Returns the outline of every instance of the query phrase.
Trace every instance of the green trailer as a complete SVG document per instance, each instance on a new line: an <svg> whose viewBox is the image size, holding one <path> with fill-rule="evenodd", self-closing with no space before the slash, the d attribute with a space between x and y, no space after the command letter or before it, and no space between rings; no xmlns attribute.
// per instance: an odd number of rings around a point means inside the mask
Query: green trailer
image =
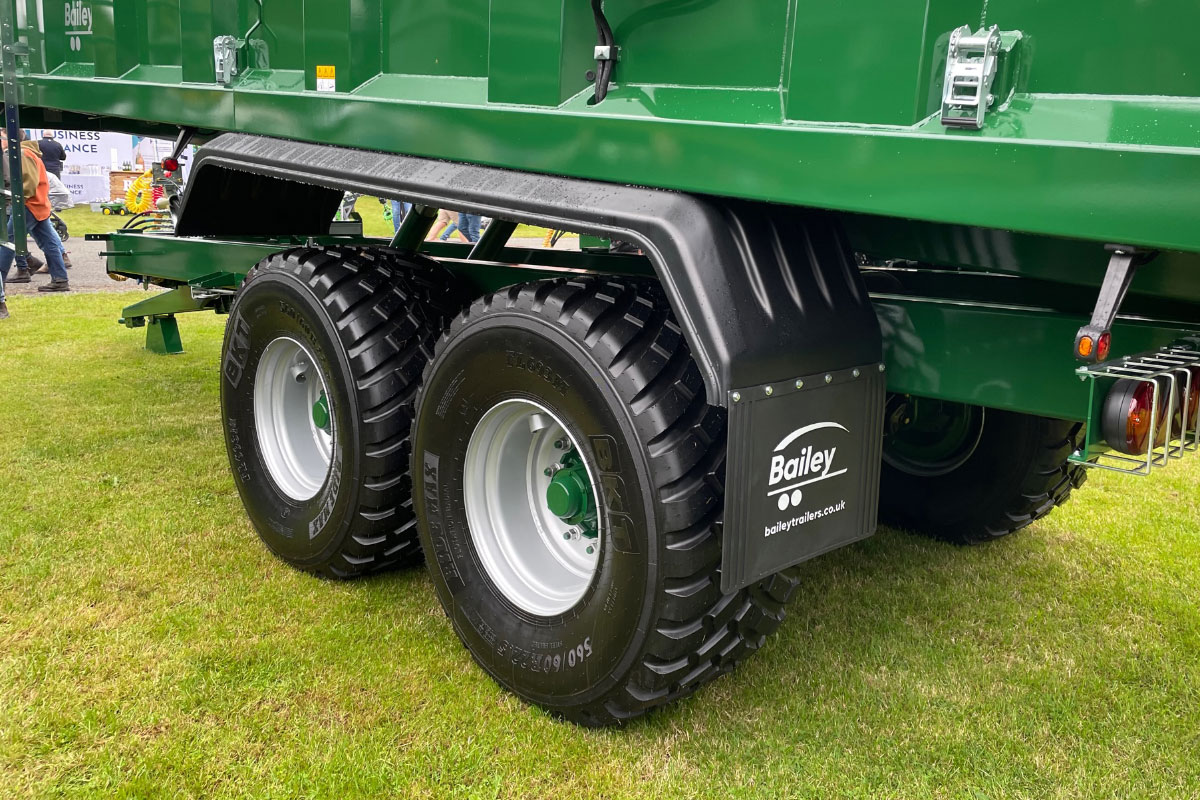
<svg viewBox="0 0 1200 800"><path fill-rule="evenodd" d="M177 315L208 309L229 315L221 367L222 412L232 477L261 539L286 562L321 576L345 578L424 561L454 629L480 666L516 695L584 725L615 724L690 693L743 661L781 624L799 563L872 534L878 520L967 545L1017 532L1063 502L1094 468L1149 475L1200 445L1200 73L1189 34L1200 24L1200 5L1182 0L1088 3L1027 0L813 3L797 0L138 0L2 0L8 126L132 131L200 146L168 232L126 231L106 237L109 272L166 289L125 311L125 325L148 328L148 345L164 353L181 348ZM392 240L373 239L334 217L347 191L414 204ZM510 238L519 223L577 232L608 245L573 252L520 248ZM439 208L492 218L477 243L425 242Z"/></svg>

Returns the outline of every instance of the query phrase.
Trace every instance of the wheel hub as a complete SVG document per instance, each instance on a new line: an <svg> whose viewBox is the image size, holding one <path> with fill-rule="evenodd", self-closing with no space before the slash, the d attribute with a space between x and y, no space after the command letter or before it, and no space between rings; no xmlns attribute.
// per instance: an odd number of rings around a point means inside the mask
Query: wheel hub
<svg viewBox="0 0 1200 800"><path fill-rule="evenodd" d="M334 425L325 382L312 353L300 342L289 337L280 337L269 343L264 350L257 369L254 393L254 415L259 448L271 479L282 493L293 500L304 502L316 496L327 478L332 460Z"/></svg>
<svg viewBox="0 0 1200 800"><path fill-rule="evenodd" d="M894 467L909 474L931 477L947 474L962 466L974 454L982 437L985 415L983 407L932 399L896 395L889 403L886 419L889 429L885 437L883 459Z"/></svg>
<svg viewBox="0 0 1200 800"><path fill-rule="evenodd" d="M468 444L464 473L464 496L470 536L485 572L502 595L523 610L543 617L565 613L584 596L598 567L601 536L598 522L595 483L575 441L560 418L541 405L524 399L500 402L482 416Z"/></svg>

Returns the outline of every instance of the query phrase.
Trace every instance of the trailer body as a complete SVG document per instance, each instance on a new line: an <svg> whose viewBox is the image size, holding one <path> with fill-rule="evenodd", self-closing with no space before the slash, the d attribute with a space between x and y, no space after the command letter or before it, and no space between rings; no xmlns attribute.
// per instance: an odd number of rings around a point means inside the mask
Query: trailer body
<svg viewBox="0 0 1200 800"><path fill-rule="evenodd" d="M1051 511L1094 467L1146 474L1200 448L1200 71L1188 34L1200 24L1200 6L1184 0L1129 2L696 0L0 0L7 15L9 118L46 128L124 130L203 144L167 231L126 230L108 237L109 272L169 289L125 310L124 324L147 329L151 349L179 352L178 313L210 309L231 314L221 375L233 478L263 539L290 564L338 577L401 562L420 534L440 596L461 637L487 671L522 696L588 725L620 721L691 690L745 657L782 618L795 564L873 533L877 516L967 544L1007 535ZM374 240L332 218L346 191L415 204L391 241ZM576 254L515 248L509 240L519 222L625 243ZM440 208L493 218L484 238L467 246L424 241ZM540 530L547 577L526 572L516 529ZM542 497L517 517L495 497Z"/></svg>

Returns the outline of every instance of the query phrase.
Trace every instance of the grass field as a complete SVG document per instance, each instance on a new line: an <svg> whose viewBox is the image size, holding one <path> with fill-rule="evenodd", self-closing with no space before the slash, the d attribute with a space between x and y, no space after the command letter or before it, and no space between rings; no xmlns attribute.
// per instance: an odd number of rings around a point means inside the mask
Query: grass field
<svg viewBox="0 0 1200 800"><path fill-rule="evenodd" d="M803 587L780 634L735 674L623 731L586 731L556 722L497 689L461 649L420 569L342 585L304 576L278 563L256 542L228 474L218 415L218 361L222 320L206 314L183 319L186 355L159 358L141 350L141 336L114 324L128 296L13 297L13 316L0 331L0 798L351 797L553 798L830 797L1194 797L1200 794L1200 545L1197 465L1176 465L1153 480L1095 475L1070 505L1008 541L967 551L890 530L805 566Z"/></svg>

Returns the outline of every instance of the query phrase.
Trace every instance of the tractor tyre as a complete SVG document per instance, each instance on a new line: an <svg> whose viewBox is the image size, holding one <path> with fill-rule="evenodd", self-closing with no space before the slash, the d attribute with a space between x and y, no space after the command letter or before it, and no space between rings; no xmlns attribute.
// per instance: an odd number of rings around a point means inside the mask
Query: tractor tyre
<svg viewBox="0 0 1200 800"><path fill-rule="evenodd" d="M457 311L453 278L432 260L390 249L304 248L273 255L251 270L231 309L223 349L221 391L224 430L234 481L253 525L264 542L280 558L298 568L328 577L344 578L417 562L421 556L411 507L409 453L414 395L434 344L448 318Z"/></svg>
<svg viewBox="0 0 1200 800"><path fill-rule="evenodd" d="M776 575L748 589L722 595L720 574L727 412L707 403L702 377L658 284L639 280L577 279L522 284L479 299L450 325L431 361L417 403L413 453L414 506L432 580L453 627L472 656L501 686L561 717L589 727L621 723L694 691L753 653L779 625L796 583L795 572Z"/></svg>
<svg viewBox="0 0 1200 800"><path fill-rule="evenodd" d="M952 411L940 419L934 412L935 424L916 435L902 430L886 437L881 478L880 521L957 544L970 545L991 541L1020 530L1067 501L1072 490L1080 487L1086 479L1085 469L1068 461L1069 456L1081 446L1083 427L1080 423L979 407L917 399Z"/></svg>

